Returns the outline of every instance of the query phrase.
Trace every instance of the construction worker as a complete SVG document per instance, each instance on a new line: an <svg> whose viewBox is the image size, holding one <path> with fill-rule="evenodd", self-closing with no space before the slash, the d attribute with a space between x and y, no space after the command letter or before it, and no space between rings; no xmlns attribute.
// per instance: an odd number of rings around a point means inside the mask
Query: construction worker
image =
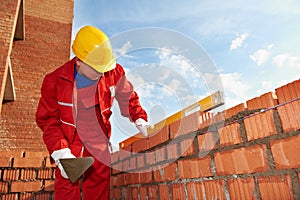
<svg viewBox="0 0 300 200"><path fill-rule="evenodd" d="M36 119L37 125L43 130L43 139L50 154L52 163L56 162L55 179L55 199L71 200L84 199L88 200L97 199L109 199L110 177L110 163L109 140L111 133L111 125L109 119L112 113L111 109L114 98L117 100L122 115L129 118L134 123L140 132L146 136L148 124L147 119L147 114L140 104L138 96L134 90L132 84L127 80L123 69L121 65L117 64L113 55L110 41L106 34L97 28L92 26L84 26L78 32L72 45L72 50L75 57L51 73L45 76L41 89L41 96L36 114ZM90 156L94 158L94 162L90 168L83 174L82 183L82 193L81 195L79 181L72 183L61 164L59 159L66 158L82 157Z"/></svg>

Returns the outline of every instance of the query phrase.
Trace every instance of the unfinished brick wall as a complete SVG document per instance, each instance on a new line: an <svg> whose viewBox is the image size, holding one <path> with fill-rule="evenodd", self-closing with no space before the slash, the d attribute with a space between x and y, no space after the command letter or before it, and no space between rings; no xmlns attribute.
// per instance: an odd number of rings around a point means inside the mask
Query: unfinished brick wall
<svg viewBox="0 0 300 200"><path fill-rule="evenodd" d="M272 92L267 93L236 106L214 116L201 113L193 114L162 128L161 130L151 137L138 140L120 150L112 155L111 199L187 199L191 200L200 199L300 199L300 113L300 79L281 87Z"/></svg>
<svg viewBox="0 0 300 200"><path fill-rule="evenodd" d="M1 58L0 77L5 73L1 71L8 56L10 57L12 67L16 97L16 101L5 102L2 106L0 125L0 150L21 151L19 150L42 151L45 149L40 130L35 123L35 113L40 95L40 88L45 74L50 72L64 63L69 59L73 16L73 0L49 0L45 1L33 0L24 0L24 13L25 39L16 41L9 40L5 40L5 46L12 46L11 51ZM0 19L1 31L4 24L6 28L11 29L9 38L13 39L13 29L12 24L15 19L17 2L22 2L16 0L12 1L8 0L3 0L0 5L1 10L0 14L4 17Z"/></svg>

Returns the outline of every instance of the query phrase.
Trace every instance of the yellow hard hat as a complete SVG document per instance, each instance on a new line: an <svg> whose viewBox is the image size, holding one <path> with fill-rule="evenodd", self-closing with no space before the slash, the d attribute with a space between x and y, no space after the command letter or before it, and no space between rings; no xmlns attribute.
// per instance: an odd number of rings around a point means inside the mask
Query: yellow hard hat
<svg viewBox="0 0 300 200"><path fill-rule="evenodd" d="M110 41L106 34L97 28L92 26L84 26L77 33L72 45L72 50L76 57L99 72L102 73L109 71L114 68L115 68L116 64L115 59L112 53L112 49Z"/></svg>

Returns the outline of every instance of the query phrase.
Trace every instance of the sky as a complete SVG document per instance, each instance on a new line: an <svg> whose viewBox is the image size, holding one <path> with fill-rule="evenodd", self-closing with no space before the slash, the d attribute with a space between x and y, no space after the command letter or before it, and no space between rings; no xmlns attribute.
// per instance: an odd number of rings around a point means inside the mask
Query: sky
<svg viewBox="0 0 300 200"><path fill-rule="evenodd" d="M73 38L81 26L88 25L93 25L104 31L110 37L117 62L123 66L129 79L135 87L142 103L149 115L149 120L153 124L178 111L198 100L217 90L224 91L225 104L222 109L229 108L270 91L274 92L276 88L300 78L300 1L296 0L233 0L229 1L215 0L191 0L187 1L169 0L146 0L142 1L134 0L126 1L110 0L74 0ZM137 129L118 114L118 106L114 103L112 122L113 126L112 143L116 145L121 141L137 133Z"/></svg>

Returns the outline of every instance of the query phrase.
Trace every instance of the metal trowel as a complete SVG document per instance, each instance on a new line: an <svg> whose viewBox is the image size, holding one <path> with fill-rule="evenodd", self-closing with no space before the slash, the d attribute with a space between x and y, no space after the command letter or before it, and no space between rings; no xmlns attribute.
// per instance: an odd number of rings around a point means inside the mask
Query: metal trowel
<svg viewBox="0 0 300 200"><path fill-rule="evenodd" d="M92 157L84 157L80 158L68 158L60 159L60 162L69 178L72 183L76 182L87 169L93 164L94 160L94 158Z"/></svg>

